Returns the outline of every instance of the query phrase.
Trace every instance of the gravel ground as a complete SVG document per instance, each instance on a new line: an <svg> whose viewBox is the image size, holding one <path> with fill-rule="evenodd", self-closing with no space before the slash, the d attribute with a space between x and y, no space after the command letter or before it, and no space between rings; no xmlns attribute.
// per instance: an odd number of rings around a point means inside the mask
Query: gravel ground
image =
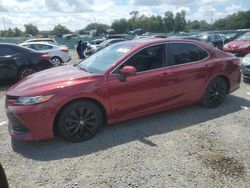
<svg viewBox="0 0 250 188"><path fill-rule="evenodd" d="M215 109L206 109L198 105L181 108L103 128L93 139L80 143L71 143L58 138L51 140L39 142L24 142L11 139L7 132L7 121L4 110L5 89L9 86L0 86L0 161L6 171L10 186L21 188L51 187L60 188L68 187L72 188L89 187L154 187L158 188L173 187L250 187L250 109L250 84L242 83L240 89L228 97L223 105Z"/></svg>

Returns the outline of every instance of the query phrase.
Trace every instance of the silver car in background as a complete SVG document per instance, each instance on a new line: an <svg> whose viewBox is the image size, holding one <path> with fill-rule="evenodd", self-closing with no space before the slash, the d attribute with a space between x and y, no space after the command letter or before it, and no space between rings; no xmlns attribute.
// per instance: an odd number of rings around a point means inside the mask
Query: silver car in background
<svg viewBox="0 0 250 188"><path fill-rule="evenodd" d="M61 46L45 42L30 42L26 43L23 43L19 45L22 46L29 48L46 53L51 56L51 60L54 65L55 66L59 66L71 60L71 55L70 55L68 47L64 46Z"/></svg>
<svg viewBox="0 0 250 188"><path fill-rule="evenodd" d="M245 81L250 82L250 53L248 54L242 59L241 64L241 69L244 82Z"/></svg>

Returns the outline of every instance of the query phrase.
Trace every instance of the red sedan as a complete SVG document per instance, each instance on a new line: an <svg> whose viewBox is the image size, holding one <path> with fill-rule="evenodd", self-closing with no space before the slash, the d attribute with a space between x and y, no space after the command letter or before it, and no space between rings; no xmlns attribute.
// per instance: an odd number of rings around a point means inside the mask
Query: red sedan
<svg viewBox="0 0 250 188"><path fill-rule="evenodd" d="M223 51L233 53L236 55L241 56L243 56L249 53L250 53L250 32L247 33L241 36L235 40L228 43L224 45L223 50Z"/></svg>
<svg viewBox="0 0 250 188"><path fill-rule="evenodd" d="M9 120L9 131L11 135L23 140L39 140L53 138L56 132L66 139L72 141L82 141L93 137L102 126L170 109L196 103L201 103L206 107L216 107L223 103L226 96L240 87L240 61L234 56L217 49L200 41L177 39L159 39L130 41L123 42L112 45L98 52L75 65L70 65L51 69L34 74L10 88L7 92L6 101L6 109Z"/></svg>

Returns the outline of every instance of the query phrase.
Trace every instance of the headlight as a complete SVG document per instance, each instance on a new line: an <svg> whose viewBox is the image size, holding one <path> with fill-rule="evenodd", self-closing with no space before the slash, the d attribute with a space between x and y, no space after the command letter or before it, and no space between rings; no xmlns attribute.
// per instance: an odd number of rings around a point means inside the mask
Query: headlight
<svg viewBox="0 0 250 188"><path fill-rule="evenodd" d="M228 48L228 45L226 43L223 48Z"/></svg>
<svg viewBox="0 0 250 188"><path fill-rule="evenodd" d="M250 57L244 57L242 61L242 63L250 63Z"/></svg>
<svg viewBox="0 0 250 188"><path fill-rule="evenodd" d="M30 105L42 103L47 101L51 99L54 95L48 95L44 96L40 96L26 97L19 97L16 102L15 104L22 105Z"/></svg>
<svg viewBox="0 0 250 188"><path fill-rule="evenodd" d="M246 48L250 47L250 44L244 44L239 47L241 48Z"/></svg>

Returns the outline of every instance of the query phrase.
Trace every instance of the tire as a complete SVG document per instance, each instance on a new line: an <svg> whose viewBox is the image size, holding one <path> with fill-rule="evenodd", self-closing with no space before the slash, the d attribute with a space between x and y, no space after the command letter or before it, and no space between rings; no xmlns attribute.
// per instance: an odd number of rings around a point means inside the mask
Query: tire
<svg viewBox="0 0 250 188"><path fill-rule="evenodd" d="M0 163L0 187L3 188L8 188L9 186L8 187L8 182L6 176L6 175L3 168L2 167Z"/></svg>
<svg viewBox="0 0 250 188"><path fill-rule="evenodd" d="M91 101L83 100L78 100L66 106L61 112L58 117L58 121L57 122L56 127L60 135L65 139L74 142L79 142L87 140L93 137L99 130L103 125L103 116L102 112L98 106L92 102Z"/></svg>
<svg viewBox="0 0 250 188"><path fill-rule="evenodd" d="M36 72L36 69L32 67L25 67L23 68L19 71L18 76L19 80L21 80L32 74Z"/></svg>
<svg viewBox="0 0 250 188"><path fill-rule="evenodd" d="M228 93L228 91L229 87L227 83L223 78L218 77L214 79L208 84L208 85L206 89L205 93L202 100L202 104L204 107L213 108L220 106L224 101L226 96Z"/></svg>
<svg viewBox="0 0 250 188"><path fill-rule="evenodd" d="M63 62L61 58L57 57L52 57L51 60L54 66L54 67L61 66Z"/></svg>
<svg viewBox="0 0 250 188"><path fill-rule="evenodd" d="M250 83L250 79L246 78L243 78L243 82L247 83L248 85Z"/></svg>

